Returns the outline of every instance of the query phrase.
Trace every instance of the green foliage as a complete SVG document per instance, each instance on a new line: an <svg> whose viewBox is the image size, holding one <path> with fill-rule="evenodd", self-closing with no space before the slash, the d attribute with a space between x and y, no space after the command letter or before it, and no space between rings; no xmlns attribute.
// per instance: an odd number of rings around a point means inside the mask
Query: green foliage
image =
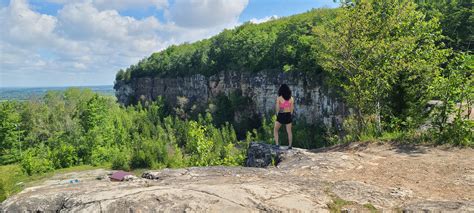
<svg viewBox="0 0 474 213"><path fill-rule="evenodd" d="M351 201L347 201L335 196L333 196L333 198L332 202L327 204L327 206L330 212L333 213L337 213L341 212L341 211L344 206L347 206L356 204L356 203Z"/></svg>
<svg viewBox="0 0 474 213"><path fill-rule="evenodd" d="M214 158L212 155L212 149L215 143L205 136L206 127L201 125L194 121L190 121L190 127L188 131L188 137L191 143L188 143L186 148L192 153L191 158L191 162L197 166L206 166L214 164L213 160Z"/></svg>
<svg viewBox="0 0 474 213"><path fill-rule="evenodd" d="M375 115L376 134L379 135L383 132L382 119L386 120L392 116L404 120L410 117L417 117L419 121L424 121L418 116L429 96L427 89L433 79L438 75L440 66L451 52L447 49L443 49L438 43L442 38L438 20L434 18L426 21L422 12L416 10L416 4L409 0L401 1L378 1L367 0L359 1L353 6L348 6L341 10L336 19L330 20L315 28L315 34L319 37L318 44L321 50L318 57L336 87L342 88L343 96L348 104L354 109L357 122L357 138L361 135L365 126L364 117ZM404 105L390 104L393 99L402 101Z"/></svg>
<svg viewBox="0 0 474 213"><path fill-rule="evenodd" d="M263 69L312 71L320 70L313 59L314 52L310 51L315 38L311 33L312 28L320 21L322 16L331 16L335 10L325 9L319 9L302 14L278 19L259 24L255 24L248 22L231 30L225 30L212 38L203 40L190 44L173 45L163 51L154 53L150 56L129 67L125 71L119 70L116 76L116 81L127 81L131 79L146 76L184 76L198 73L209 76L225 70L257 72Z"/></svg>
<svg viewBox="0 0 474 213"><path fill-rule="evenodd" d="M19 156L21 155L22 149L21 139L23 131L20 129L21 122L18 107L20 107L17 103L13 102L7 102L0 105L0 165L11 163L17 161Z"/></svg>
<svg viewBox="0 0 474 213"><path fill-rule="evenodd" d="M305 13L278 19L259 24L255 24L248 22L234 29L224 31L213 37L189 44L173 45L161 52L157 52L124 70L119 70L116 76L116 80L128 81L132 78L161 75L170 76L179 76L195 74L212 75L225 70L257 72L263 69L271 69L289 71L322 72L320 60L314 60L320 48L314 45L320 38L312 33L312 29L321 25L326 25L338 16L344 16L344 10L338 9L317 9ZM340 22L358 29L353 31L355 38L359 35L368 36L373 38L360 43L352 43L361 47L365 44L375 43L382 41L379 37L386 37L380 45L381 48L374 48L372 52L383 62L383 45L407 42L414 44L413 34L425 33L425 38L443 42L456 50L472 51L473 31L472 3L464 0L444 1L374 1L370 4L365 1L355 1L345 0L341 2L343 7L359 10L359 14L353 14L348 22ZM429 36L432 25L439 22L444 36L440 38L438 33L433 37ZM393 51L400 50L402 55L411 50L399 49L399 45L389 46ZM360 49L354 48L354 52L364 53L364 48ZM388 55L389 61L393 60L392 55ZM424 55L422 51L412 53ZM367 57L368 61L375 57ZM372 45L365 47L366 51ZM399 62L403 58L396 58ZM383 81L378 84L384 86ZM359 37L362 42L363 37Z"/></svg>
<svg viewBox="0 0 474 213"><path fill-rule="evenodd" d="M123 170L128 171L131 169L130 164L130 157L128 153L124 151L113 150L115 151L111 153L111 155L110 159L112 163L111 168L117 170Z"/></svg>
<svg viewBox="0 0 474 213"><path fill-rule="evenodd" d="M186 146L187 153L190 153L190 164L196 166L221 165L242 165L245 157L244 152L236 148L235 144L237 144L237 138L235 132L232 127L228 124L223 125L221 128L217 128L212 125L212 120L203 120L199 121L190 121L188 131L187 138L188 142ZM206 117L210 117L209 113Z"/></svg>
<svg viewBox="0 0 474 213"><path fill-rule="evenodd" d="M116 76L116 80L120 80L125 79L125 71L122 69L121 69L117 72Z"/></svg>
<svg viewBox="0 0 474 213"><path fill-rule="evenodd" d="M332 133L330 129L326 128L321 122L314 124L310 124L302 119L295 119L292 124L293 142L292 146L308 149L313 149L322 147L330 145L333 145L329 139ZM253 129L253 131L248 131L246 137L245 141L249 142L256 141L262 141L271 144L275 143L273 134L274 126L276 119L276 115L271 117L263 118L262 121L262 126L257 129ZM285 125L282 125L279 131L279 140L281 145L288 145L288 140ZM339 140L335 140L334 139L335 143L339 143Z"/></svg>
<svg viewBox="0 0 474 213"><path fill-rule="evenodd" d="M122 107L112 99L94 94L87 90L70 89L64 92L50 92L41 99L22 102L0 102L2 125L2 137L7 138L2 141L2 163L19 162L26 175L31 175L44 173L56 169L72 167L77 165L86 164L97 166L107 165L115 169L129 170L140 168L146 168L183 167L193 165L242 165L245 154L239 147L235 130L229 123L223 123L218 127L214 126L213 116L209 113L203 117L199 115L197 120L184 120L174 116L166 116L164 109L164 103L162 99L152 102L146 102L142 105Z"/></svg>
<svg viewBox="0 0 474 213"><path fill-rule="evenodd" d="M37 174L46 172L54 170L54 165L52 161L50 160L51 154L49 148L44 146L40 146L40 147L34 149L32 148L28 149L23 155L20 163L25 173L29 175Z"/></svg>
<svg viewBox="0 0 474 213"><path fill-rule="evenodd" d="M472 43L474 40L474 19L473 14L472 1L466 0L435 1L430 1L418 0L419 9L426 13L428 20L435 17L440 20L443 33L446 37L442 40L447 46L459 51L473 51L473 47Z"/></svg>
<svg viewBox="0 0 474 213"><path fill-rule="evenodd" d="M51 155L50 157L52 161L55 168L65 168L70 167L76 164L78 160L77 153L75 147L69 144L63 143L61 143L56 147L52 150Z"/></svg>
<svg viewBox="0 0 474 213"><path fill-rule="evenodd" d="M474 136L473 138L474 122L470 117L472 111L474 96L474 77L472 71L474 68L474 59L472 55L462 54L458 54L451 60L441 74L434 80L430 91L432 95L437 98L440 102L434 105L432 113L433 121L433 130L439 143L449 143L468 146L469 145L474 145Z"/></svg>
<svg viewBox="0 0 474 213"><path fill-rule="evenodd" d="M96 146L92 149L91 160L91 165L96 166L98 166L106 164L113 161L113 157L119 152L119 149L117 147L111 146L113 147L100 146Z"/></svg>

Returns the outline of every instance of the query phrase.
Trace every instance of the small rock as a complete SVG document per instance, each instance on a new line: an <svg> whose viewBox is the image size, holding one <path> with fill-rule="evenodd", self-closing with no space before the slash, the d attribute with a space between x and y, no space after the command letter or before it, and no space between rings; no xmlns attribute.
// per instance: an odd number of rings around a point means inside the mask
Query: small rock
<svg viewBox="0 0 474 213"><path fill-rule="evenodd" d="M145 171L142 175L142 178L150 179L151 180L155 180L160 179L158 175L160 173L156 172L148 171L146 173Z"/></svg>
<svg viewBox="0 0 474 213"><path fill-rule="evenodd" d="M133 175L126 175L123 180L124 181L133 181L138 179L139 178Z"/></svg>
<svg viewBox="0 0 474 213"><path fill-rule="evenodd" d="M411 198L413 195L413 191L409 189L405 189L398 187L396 188L392 188L390 195L396 198L404 199Z"/></svg>

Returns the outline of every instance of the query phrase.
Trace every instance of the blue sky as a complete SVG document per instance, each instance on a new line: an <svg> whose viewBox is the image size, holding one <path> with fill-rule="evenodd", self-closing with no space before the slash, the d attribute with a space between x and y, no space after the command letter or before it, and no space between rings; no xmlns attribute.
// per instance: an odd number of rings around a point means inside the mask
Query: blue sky
<svg viewBox="0 0 474 213"><path fill-rule="evenodd" d="M339 6L331 0L175 0L0 0L0 22L2 29L0 36L0 87L76 86L99 85L111 85L118 69L125 68L143 58L170 45L199 40L216 34L226 28L232 28L246 21L262 22L272 17L281 17L304 12L314 8Z"/></svg>

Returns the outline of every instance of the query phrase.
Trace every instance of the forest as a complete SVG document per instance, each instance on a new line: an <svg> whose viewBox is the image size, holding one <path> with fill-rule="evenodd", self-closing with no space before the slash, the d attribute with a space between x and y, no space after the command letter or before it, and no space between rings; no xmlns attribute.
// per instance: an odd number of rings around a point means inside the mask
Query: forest
<svg viewBox="0 0 474 213"><path fill-rule="evenodd" d="M338 9L315 9L305 13L257 24L248 22L233 29L226 29L214 37L189 44L174 45L118 72L115 81L128 81L145 76L181 76L199 73L208 76L226 70L257 72L264 69L273 69L288 72L304 72L323 75L332 87L338 88L341 97L355 112L345 120L343 131L337 132L322 127L300 124L295 127L295 147L311 148L355 141L394 141L405 143L452 144L458 146L474 146L473 137L472 103L474 93L473 76L474 60L472 56L473 26L472 3L467 1L362 1L343 1ZM238 166L244 163L247 144L251 141L265 141L272 144L273 118L263 118L259 127L239 127L239 131L244 130L244 136L238 136L234 124L226 118L227 114L206 112L183 117L180 110L167 107L164 100L122 107L113 97L100 95L88 90L72 88L61 92L50 92L43 97L22 101L6 101L0 103L0 165L14 166L23 175L29 176L80 165L104 166L114 169L132 170L143 168L155 168L221 165ZM0 201L19 188L12 184L12 174L0 177ZM230 107L240 103L226 100Z"/></svg>

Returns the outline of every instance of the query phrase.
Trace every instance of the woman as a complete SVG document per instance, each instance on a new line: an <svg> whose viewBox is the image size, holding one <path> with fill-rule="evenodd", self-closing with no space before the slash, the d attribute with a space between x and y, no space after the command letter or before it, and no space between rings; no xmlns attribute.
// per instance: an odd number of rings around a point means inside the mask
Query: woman
<svg viewBox="0 0 474 213"><path fill-rule="evenodd" d="M289 145L288 149L292 149L292 115L294 108L294 100L291 95L291 91L287 84L282 84L278 91L278 97L276 101L276 105L277 119L274 126L274 136L276 145L279 145L279 137L278 133L279 129L282 125L286 125L286 128L288 137Z"/></svg>

